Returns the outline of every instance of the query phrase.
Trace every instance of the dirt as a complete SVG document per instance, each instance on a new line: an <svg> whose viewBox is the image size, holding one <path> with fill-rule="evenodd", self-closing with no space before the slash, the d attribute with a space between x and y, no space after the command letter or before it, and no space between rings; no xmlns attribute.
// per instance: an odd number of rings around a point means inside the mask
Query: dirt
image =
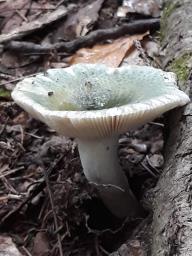
<svg viewBox="0 0 192 256"><path fill-rule="evenodd" d="M1 205L0 207L1 231L8 233L15 238L16 243L22 248L23 246L32 252L34 249L34 238L41 232L45 233L49 246L49 255L58 255L57 242L54 231L54 223L52 211L46 186L44 183L44 172L50 173L49 180L55 207L54 210L58 218L59 232L62 238L62 245L67 255L96 255L96 251L100 251L98 255L107 255L102 252L103 247L106 251L111 252L118 248L125 239L128 239L134 229L140 221L137 220L121 221L112 216L104 207L98 197L96 192L84 177L76 145L74 141L57 135L43 124L31 118L19 108L16 104L8 102L1 102L1 123L0 127L1 135L0 143L1 151L1 170L0 197ZM162 127L157 124L149 124L144 127L136 131L123 135L120 140L119 153L123 169L129 174L132 188L141 201L146 190L154 186L157 179L146 170L142 163L146 162L146 157L152 154L150 151L154 148L154 143L162 140ZM144 152L139 152L135 150L135 145L139 145ZM15 209L25 201L26 202L19 211ZM18 195L18 199L10 198L9 195ZM113 230L119 230L119 232L113 234ZM162 149L157 147L158 154ZM141 146L148 145L143 149ZM149 164L145 163L150 168Z"/></svg>

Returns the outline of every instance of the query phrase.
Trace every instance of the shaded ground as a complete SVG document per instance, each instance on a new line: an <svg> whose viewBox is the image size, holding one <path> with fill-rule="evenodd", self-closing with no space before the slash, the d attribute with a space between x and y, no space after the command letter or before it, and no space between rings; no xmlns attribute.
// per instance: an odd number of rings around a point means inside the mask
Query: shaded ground
<svg viewBox="0 0 192 256"><path fill-rule="evenodd" d="M1 138L0 142L1 152L0 161L1 161L0 208L1 230L13 236L22 248L23 246L29 249L35 250L34 245L37 238L39 243L45 243L38 237L43 235L51 255L58 255L57 248L57 237L55 233L53 211L44 178L44 171L49 175L49 186L52 192L52 196L55 206L54 211L57 215L59 232L64 250L72 255L96 255L97 250L101 256L104 247L106 251L111 252L130 236L132 231L141 220L128 220L122 223L110 215L99 200L96 193L87 182L83 175L75 142L66 138L57 136L54 131L49 130L45 125L30 118L18 107L13 103L1 103ZM131 183L132 187L140 200L146 190L154 186L158 176L157 169L149 164L148 157L157 156L162 159L161 152L163 145L162 130L162 126L158 124L150 124L137 131L122 136L120 140L120 159L127 174L131 173ZM20 206L20 210L15 210ZM107 255L104 251L103 255ZM155 162L156 165L160 163Z"/></svg>

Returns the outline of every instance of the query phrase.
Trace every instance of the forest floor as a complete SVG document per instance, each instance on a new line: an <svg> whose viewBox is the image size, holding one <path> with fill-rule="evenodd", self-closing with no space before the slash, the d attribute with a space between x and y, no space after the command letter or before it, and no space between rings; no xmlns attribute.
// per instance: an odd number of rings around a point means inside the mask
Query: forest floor
<svg viewBox="0 0 192 256"><path fill-rule="evenodd" d="M160 118L134 131L130 131L120 136L119 141L119 158L123 169L129 179L131 188L146 211L146 217L121 220L114 217L103 205L96 192L84 177L75 140L60 136L42 123L33 119L12 101L11 92L17 82L24 77L53 68L66 67L79 62L102 63L115 67L131 64L148 65L159 67L158 29L159 25L160 7L155 1L141 8L138 0L132 1L132 7L123 6L122 1L108 0L96 0L87 2L79 0L63 1L40 0L36 1L22 0L9 1L3 0L0 4L0 49L1 53L0 62L0 206L0 255L28 255L41 256L50 255L93 256L108 255L117 250L122 244L126 245L129 255L138 256L147 255L148 248L146 236L150 236L150 220L151 212L150 197L153 197L153 190L161 172L164 161L163 153L164 145L164 119ZM128 27L124 30L118 29L133 23L133 28ZM103 36L98 36L101 29ZM120 255L128 255L122 251Z"/></svg>

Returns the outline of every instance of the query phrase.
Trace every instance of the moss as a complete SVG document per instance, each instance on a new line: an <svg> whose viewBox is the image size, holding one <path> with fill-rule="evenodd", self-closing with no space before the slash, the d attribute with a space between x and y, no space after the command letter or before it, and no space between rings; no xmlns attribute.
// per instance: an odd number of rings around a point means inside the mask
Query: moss
<svg viewBox="0 0 192 256"><path fill-rule="evenodd" d="M10 92L2 88L0 88L0 98L3 98L10 99L11 95L10 97Z"/></svg>
<svg viewBox="0 0 192 256"><path fill-rule="evenodd" d="M160 35L160 39L162 42L165 37L165 33L167 25L167 20L176 8L177 8L181 5L177 2L171 2L171 1L167 3L164 8L163 11L161 18L160 24L161 24Z"/></svg>
<svg viewBox="0 0 192 256"><path fill-rule="evenodd" d="M185 54L178 58L172 61L173 62L169 65L169 69L175 73L177 74L179 80L183 82L187 80L190 70L189 64L192 57L192 53L185 53Z"/></svg>
<svg viewBox="0 0 192 256"><path fill-rule="evenodd" d="M173 1L174 2L169 2L165 5L162 18L163 18L167 19L172 13L175 9L179 7L181 5L177 2Z"/></svg>

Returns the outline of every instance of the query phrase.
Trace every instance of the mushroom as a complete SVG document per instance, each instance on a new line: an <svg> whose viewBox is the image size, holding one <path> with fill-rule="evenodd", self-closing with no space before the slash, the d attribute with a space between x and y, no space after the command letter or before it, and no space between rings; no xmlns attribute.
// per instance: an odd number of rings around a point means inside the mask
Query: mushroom
<svg viewBox="0 0 192 256"><path fill-rule="evenodd" d="M34 117L42 121L55 130L60 134L77 139L78 147L84 174L89 181L96 186L104 203L111 212L118 217L122 218L126 216L138 216L141 212L140 205L131 190L125 173L121 169L117 155L118 139L118 135L129 130L145 123L151 121L165 112L176 107L184 105L189 102L188 96L177 88L177 84L175 74L151 67L141 66L129 66L118 68L110 68L100 64L79 64L63 69L50 69L33 77L27 78L17 84L11 95L15 102Z"/></svg>

